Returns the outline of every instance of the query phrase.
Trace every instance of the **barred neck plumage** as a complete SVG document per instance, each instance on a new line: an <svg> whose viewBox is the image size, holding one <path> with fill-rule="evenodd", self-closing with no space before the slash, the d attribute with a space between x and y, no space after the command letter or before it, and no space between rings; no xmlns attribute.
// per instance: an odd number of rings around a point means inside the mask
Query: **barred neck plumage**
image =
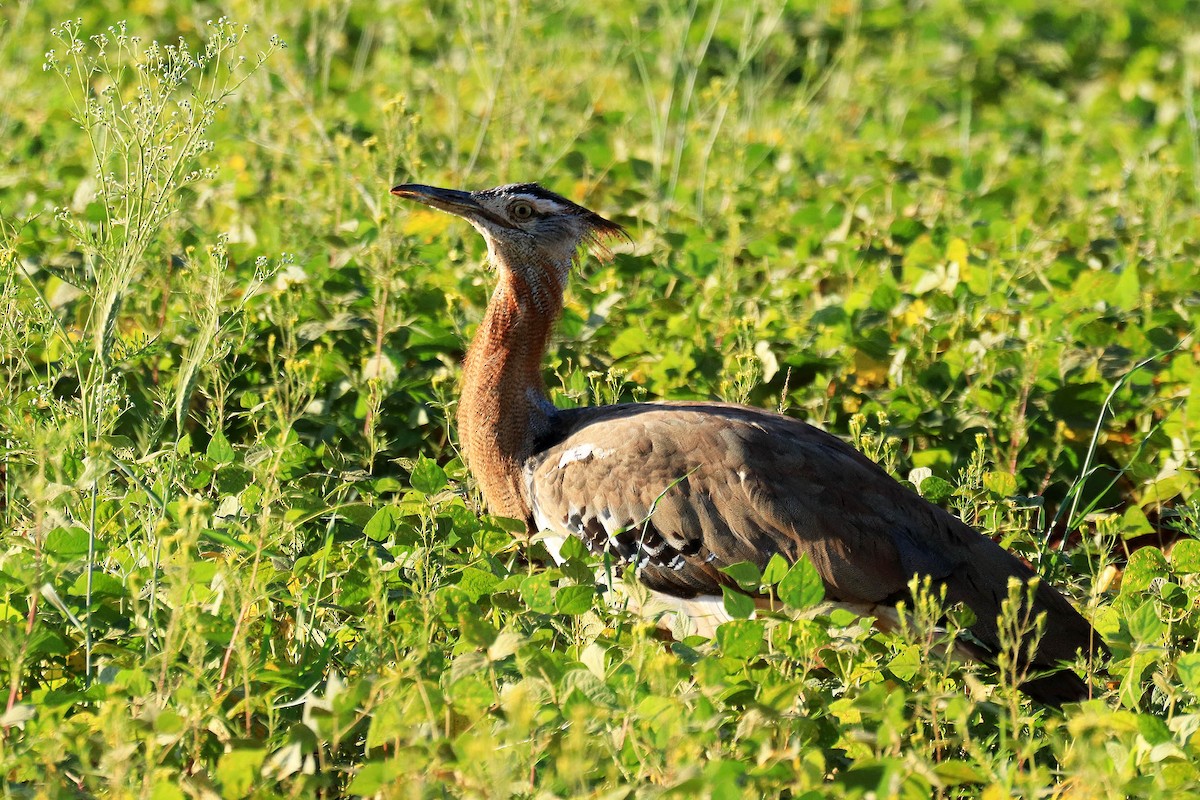
<svg viewBox="0 0 1200 800"><path fill-rule="evenodd" d="M468 467L476 479L491 512L531 522L530 505L521 471L540 437L549 430L554 409L547 398L540 372L552 327L562 311L563 294L570 269L584 247L607 256L604 239L629 238L621 226L535 183L505 185L474 192L411 184L395 186L391 193L464 218L486 238L489 261L498 274L498 284L467 356L458 411L459 435Z"/></svg>
<svg viewBox="0 0 1200 800"><path fill-rule="evenodd" d="M535 440L549 429L552 411L540 370L555 321L561 313L563 299L562 268L549 266L499 270L500 279L466 357L457 417L460 439L469 470L475 477L491 512L526 521L530 508L521 477L522 464L533 453Z"/></svg>

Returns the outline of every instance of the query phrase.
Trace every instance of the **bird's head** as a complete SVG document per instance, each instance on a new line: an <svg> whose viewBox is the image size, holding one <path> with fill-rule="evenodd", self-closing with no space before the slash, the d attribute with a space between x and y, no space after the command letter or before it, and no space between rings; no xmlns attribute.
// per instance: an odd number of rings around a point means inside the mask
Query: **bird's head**
<svg viewBox="0 0 1200 800"><path fill-rule="evenodd" d="M621 226L535 183L505 185L473 192L440 188L417 184L398 185L391 190L392 195L413 200L464 218L483 235L487 243L490 261L499 269L517 272L531 268L552 268L560 281L564 281L571 265L584 245L603 258L609 255L606 240L617 237L630 238Z"/></svg>

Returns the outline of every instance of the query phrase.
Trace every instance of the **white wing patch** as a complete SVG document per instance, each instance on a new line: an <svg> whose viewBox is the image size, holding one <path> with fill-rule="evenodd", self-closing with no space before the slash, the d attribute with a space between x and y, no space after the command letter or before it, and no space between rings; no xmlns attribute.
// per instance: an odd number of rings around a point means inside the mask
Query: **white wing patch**
<svg viewBox="0 0 1200 800"><path fill-rule="evenodd" d="M561 469L569 464L579 461L586 461L596 457L597 459L607 457L614 452L610 449L601 448L589 443L585 443L575 446L565 451L561 456L557 465L557 469Z"/></svg>

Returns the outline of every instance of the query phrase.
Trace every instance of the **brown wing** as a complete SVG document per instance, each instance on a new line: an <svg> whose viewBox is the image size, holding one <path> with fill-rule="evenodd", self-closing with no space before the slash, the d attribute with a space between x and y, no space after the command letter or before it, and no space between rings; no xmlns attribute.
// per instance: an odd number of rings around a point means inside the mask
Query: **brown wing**
<svg viewBox="0 0 1200 800"><path fill-rule="evenodd" d="M542 528L580 537L593 551L608 549L622 559L638 564L638 578L653 590L681 597L720 594L720 585L731 582L718 569L745 560L763 567L774 553L792 562L802 553L812 559L832 600L860 603L886 602L903 596L913 575L929 576L946 584L949 601L967 604L978 617L971 632L993 651L999 647L996 620L1011 575L1024 581L1034 576L1021 562L947 512L921 499L843 441L797 420L744 407L701 403L619 405L562 412L554 439L526 463L525 476L535 523ZM1042 582L1034 604L1048 615L1048 632L1034 661L1047 666L1098 647L1093 630L1061 595Z"/></svg>

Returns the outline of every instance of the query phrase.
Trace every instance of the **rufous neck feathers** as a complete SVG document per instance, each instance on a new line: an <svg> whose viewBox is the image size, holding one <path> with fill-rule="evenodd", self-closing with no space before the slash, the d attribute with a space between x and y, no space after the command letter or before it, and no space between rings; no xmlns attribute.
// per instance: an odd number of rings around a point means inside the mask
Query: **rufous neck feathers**
<svg viewBox="0 0 1200 800"><path fill-rule="evenodd" d="M564 284L569 263L563 266L528 267L518 271L499 268L499 281L466 356L462 388L457 414L459 436L469 470L475 477L491 513L528 521L531 510L522 478L523 463L533 453L535 440L549 429L552 410L541 375L541 366L554 323L562 310Z"/></svg>

